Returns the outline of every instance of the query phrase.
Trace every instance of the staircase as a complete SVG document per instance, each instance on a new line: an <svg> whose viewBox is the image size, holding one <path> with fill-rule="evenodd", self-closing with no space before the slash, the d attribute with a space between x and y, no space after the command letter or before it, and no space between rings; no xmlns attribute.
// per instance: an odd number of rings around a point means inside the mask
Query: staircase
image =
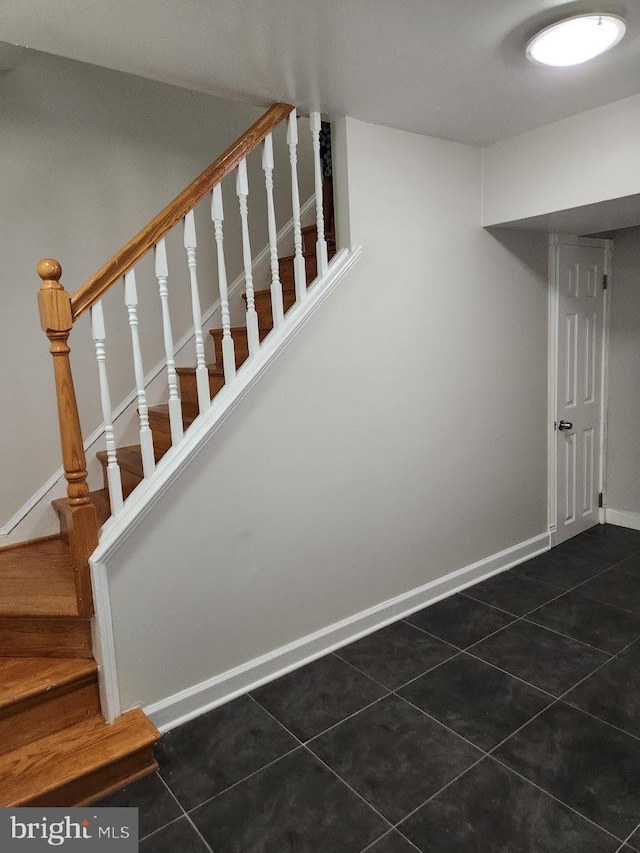
<svg viewBox="0 0 640 853"><path fill-rule="evenodd" d="M141 445L117 448L117 460L121 470L123 495L127 497L144 478ZM149 407L149 421L153 436L154 457L158 462L172 445L168 404ZM196 365L189 367L176 368L180 381L183 422L185 430L198 415L198 406L196 382ZM222 352L223 328L212 328L209 333L213 337L216 364L208 365L210 395L212 399L225 386ZM273 328L273 316L270 290L254 292L260 341L264 339ZM293 268L294 256L279 258L279 270L285 314L296 301ZM96 454L103 467L104 489L90 493L98 513L99 523L104 523L110 514L110 504L107 471L108 455L105 450ZM315 247L317 232L315 224L302 228L303 252L305 258L307 286L316 279L316 264ZM235 349L236 364L239 368L247 359L249 355L247 330L245 326L231 328ZM335 254L335 241L328 239L328 256L330 260ZM54 501L54 506L61 515L64 511L65 501Z"/></svg>
<svg viewBox="0 0 640 853"><path fill-rule="evenodd" d="M96 663L92 656L90 621L78 612L71 552L62 535L0 550L0 744L0 807L84 805L156 769L152 746L160 735L139 709L123 715L110 727L101 716Z"/></svg>
<svg viewBox="0 0 640 853"><path fill-rule="evenodd" d="M60 284L61 265L47 258L37 266L42 283L38 297L41 325L49 340L53 359L63 463L68 497L52 502L59 518L60 534L0 549L0 807L39 806L71 807L91 803L157 769L152 747L161 735L139 708L123 714L104 705L110 724L102 717L97 667L92 651L93 594L88 561L98 545L100 526L125 509L124 501L139 484L154 474L156 464L197 417L207 415L218 392L236 381L236 372L270 333L279 334L284 312L308 298L306 288L336 253L334 241L324 235L319 147L320 113L311 113L314 157L316 225L302 228L296 167L297 119L292 106L277 103L117 254L72 296ZM140 445L116 447L106 365L105 328L101 297L124 276L126 309L131 332L140 426ZM97 454L103 468L104 488L90 493L67 340L76 320L89 310L98 366L106 450ZM138 328L135 262L153 250L162 305L168 393L167 404L148 407ZM211 330L216 363L205 365L196 265L195 206L208 193L212 193L212 219L215 227L222 328ZM181 223L188 263L197 365L177 369L168 308L166 234ZM247 326L231 327L224 257L221 180L235 171L242 226ZM254 291L247 216L247 156L260 144L267 195L271 289ZM272 131L286 119L291 171L295 255L278 259L273 196Z"/></svg>

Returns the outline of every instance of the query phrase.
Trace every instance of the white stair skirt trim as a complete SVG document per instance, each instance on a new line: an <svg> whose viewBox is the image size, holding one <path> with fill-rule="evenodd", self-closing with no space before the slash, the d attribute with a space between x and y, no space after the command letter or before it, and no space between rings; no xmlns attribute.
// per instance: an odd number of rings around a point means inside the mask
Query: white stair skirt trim
<svg viewBox="0 0 640 853"><path fill-rule="evenodd" d="M504 571L549 549L549 533L543 533L410 591L395 597L313 633L213 678L144 708L145 712L161 732L165 732L239 696L381 628L491 576Z"/></svg>
<svg viewBox="0 0 640 853"><path fill-rule="evenodd" d="M0 529L0 547L37 537L59 533L59 522L56 514L50 504L52 500L66 496L66 481L64 477L64 471L61 466L48 479L14 514ZM99 450L103 450L102 443L105 426L101 423L84 442L84 449L87 457L91 457ZM120 418L135 410L137 406L137 394L134 389L113 411L114 424ZM267 243L252 261L252 270L256 271L270 261L270 247ZM162 359L145 376L144 384L146 389L166 368L166 359ZM177 343L175 347L176 356L187 347L193 348L193 330L189 330ZM222 306L219 298L203 313L203 326L208 324L214 315ZM279 243L293 233L294 221L292 217L277 233L277 242ZM227 289L230 298L245 282L245 275L243 270ZM315 207L315 196L311 196L301 207L301 218Z"/></svg>
<svg viewBox="0 0 640 853"><path fill-rule="evenodd" d="M640 512L636 512L607 508L604 510L605 522L611 524L636 530L640 530Z"/></svg>
<svg viewBox="0 0 640 853"><path fill-rule="evenodd" d="M136 488L117 517L111 517L102 527L99 544L90 559L92 585L96 611L94 619L94 649L100 667L102 711L106 719L113 720L119 715L115 651L110 609L102 599L108 596L108 582L105 563L137 527L182 471L209 441L228 416L304 325L319 306L359 260L363 248L357 247L351 250L343 249L333 258L325 275L317 279L308 289L304 302L295 304L290 308L280 329L272 331L262 343L257 355L243 364L232 384L222 389L215 397L209 410L199 417L186 433L180 445L167 451L153 473Z"/></svg>

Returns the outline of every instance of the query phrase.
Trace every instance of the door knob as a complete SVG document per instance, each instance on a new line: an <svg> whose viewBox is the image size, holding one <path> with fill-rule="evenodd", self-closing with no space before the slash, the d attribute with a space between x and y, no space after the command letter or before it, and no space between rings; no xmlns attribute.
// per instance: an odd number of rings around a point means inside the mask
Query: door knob
<svg viewBox="0 0 640 853"><path fill-rule="evenodd" d="M558 425L558 429L561 431L569 430L573 429L573 423L568 421L562 420L561 419Z"/></svg>

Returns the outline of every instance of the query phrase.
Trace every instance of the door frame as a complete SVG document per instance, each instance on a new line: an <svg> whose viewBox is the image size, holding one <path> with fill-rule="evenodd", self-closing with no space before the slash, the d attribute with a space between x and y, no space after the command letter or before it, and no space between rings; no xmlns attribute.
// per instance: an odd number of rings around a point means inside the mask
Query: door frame
<svg viewBox="0 0 640 853"><path fill-rule="evenodd" d="M604 273L607 277L607 287L604 292L602 337L600 423L598 490L603 497L599 515L600 524L606 521L606 467L608 382L609 321L610 317L609 305L612 282L612 261L613 241L609 239L578 237L555 233L550 233L549 238L548 334L548 527L551 548L557 544L557 466L558 460L556 422L557 418L558 356L558 295L557 252L560 245L590 246L604 249Z"/></svg>

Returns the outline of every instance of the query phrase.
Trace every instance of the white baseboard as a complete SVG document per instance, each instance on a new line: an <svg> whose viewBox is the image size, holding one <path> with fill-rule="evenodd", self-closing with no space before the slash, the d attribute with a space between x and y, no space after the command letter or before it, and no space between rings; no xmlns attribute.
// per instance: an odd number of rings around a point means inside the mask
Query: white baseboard
<svg viewBox="0 0 640 853"><path fill-rule="evenodd" d="M164 732L256 688L387 625L493 575L506 570L549 549L549 533L544 533L372 607L297 640L230 670L148 706L143 709L160 731Z"/></svg>
<svg viewBox="0 0 640 853"><path fill-rule="evenodd" d="M605 517L606 523L608 523L636 530L640 530L640 512L635 512L606 508L605 513Z"/></svg>

